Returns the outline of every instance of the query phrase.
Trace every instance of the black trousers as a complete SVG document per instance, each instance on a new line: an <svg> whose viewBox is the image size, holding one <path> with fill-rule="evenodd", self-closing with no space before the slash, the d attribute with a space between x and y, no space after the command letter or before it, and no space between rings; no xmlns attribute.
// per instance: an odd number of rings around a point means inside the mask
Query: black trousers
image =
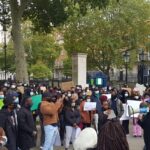
<svg viewBox="0 0 150 150"><path fill-rule="evenodd" d="M127 135L128 133L129 135L129 120L123 120L122 123L122 125Z"/></svg>

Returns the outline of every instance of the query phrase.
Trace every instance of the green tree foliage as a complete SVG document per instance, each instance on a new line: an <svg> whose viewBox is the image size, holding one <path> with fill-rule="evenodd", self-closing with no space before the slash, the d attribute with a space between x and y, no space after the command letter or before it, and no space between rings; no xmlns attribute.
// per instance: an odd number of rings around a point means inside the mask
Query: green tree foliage
<svg viewBox="0 0 150 150"><path fill-rule="evenodd" d="M48 79L52 76L52 72L51 72L50 68L48 68L45 64L41 62L37 62L37 63L31 66L30 71L31 72L33 73L31 74L34 79Z"/></svg>
<svg viewBox="0 0 150 150"><path fill-rule="evenodd" d="M71 77L72 75L72 61L70 57L68 58L66 58L63 62L63 74L67 77Z"/></svg>
<svg viewBox="0 0 150 150"><path fill-rule="evenodd" d="M121 67L123 62L122 59L122 52L127 49L135 49L135 50L141 46L145 45L144 40L145 42L150 32L149 26L144 22L149 19L150 15L150 4L143 0L120 0L119 3L113 0L112 0L106 8L101 10L97 9L88 9L87 15L78 17L72 19L73 21L66 25L65 40L65 48L70 56L73 52L83 52L88 54L88 66L90 70L96 68L100 70L109 75L110 68L114 66ZM135 55L131 56L131 60L135 62Z"/></svg>

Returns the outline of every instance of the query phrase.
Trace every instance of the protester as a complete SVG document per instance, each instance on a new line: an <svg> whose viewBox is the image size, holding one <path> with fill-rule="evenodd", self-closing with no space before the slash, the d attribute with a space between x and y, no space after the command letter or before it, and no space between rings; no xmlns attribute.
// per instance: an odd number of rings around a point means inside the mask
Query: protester
<svg viewBox="0 0 150 150"><path fill-rule="evenodd" d="M22 102L22 106L18 113L18 140L19 148L22 150L29 150L31 148L35 147L35 137L37 133L35 124L34 123L33 116L31 110L32 102L31 97L28 96L24 98Z"/></svg>
<svg viewBox="0 0 150 150"><path fill-rule="evenodd" d="M128 141L127 143L126 135L124 131L124 130L119 122L119 121L114 120L110 120L106 122L100 130L99 135L98 133L98 138L97 149L95 150L129 150Z"/></svg>
<svg viewBox="0 0 150 150"><path fill-rule="evenodd" d="M43 148L43 150L53 150L53 147L55 143L57 137L59 133L58 128L58 115L60 108L61 110L62 102L63 98L58 100L54 97L48 97L44 99L46 100L41 102L40 110L43 116L43 121L45 136L45 140Z"/></svg>
<svg viewBox="0 0 150 150"><path fill-rule="evenodd" d="M86 111L84 110L84 106L86 102L91 102L91 98L92 97L88 96L81 102L80 106L80 110L81 118L83 126L83 129L87 127L91 127L91 126L95 112L94 110L90 111Z"/></svg>
<svg viewBox="0 0 150 150"><path fill-rule="evenodd" d="M18 124L17 117L14 112L14 111L16 107L14 101L16 100L17 96L15 93L10 93L12 94L7 94L4 99L4 106L0 112L0 127L2 127L3 128L8 139L8 141L6 145L7 149L10 150L16 150L18 146L17 136L18 134Z"/></svg>
<svg viewBox="0 0 150 150"><path fill-rule="evenodd" d="M133 118L134 116L133 121L133 136L136 137L142 137L142 130L140 126L138 124L138 116L135 116L134 114ZM137 88L134 88L132 94L132 98L130 99L137 101L141 101L142 103L140 94ZM139 107L140 109L140 106Z"/></svg>
<svg viewBox="0 0 150 150"><path fill-rule="evenodd" d="M115 113L115 114L118 119L121 118L122 114L123 116L124 110L123 105L121 101L118 96L118 92L116 88L113 88L111 91L111 98L110 103L111 109L113 109Z"/></svg>
<svg viewBox="0 0 150 150"><path fill-rule="evenodd" d="M130 98L130 95L128 91L127 90L123 90L121 91L121 95L120 99L122 102L124 106L124 111L127 112L128 110L127 100L131 99ZM130 120L129 115L128 117L125 113L124 116L120 119L122 119L122 125L127 135L129 134L129 118Z"/></svg>
<svg viewBox="0 0 150 150"><path fill-rule="evenodd" d="M7 142L7 138L3 129L3 128L0 127L0 150L2 150L7 149L3 146L5 146Z"/></svg>
<svg viewBox="0 0 150 150"><path fill-rule="evenodd" d="M74 141L78 136L81 130L79 126L79 125L81 121L80 114L76 107L76 106L75 102L72 102L70 107L67 108L65 112L65 122L66 134L65 145L65 149L68 150L69 148L69 146L72 138L72 142L74 142Z"/></svg>
<svg viewBox="0 0 150 150"><path fill-rule="evenodd" d="M149 130L150 125L150 110L149 112L144 116L140 114L138 120L139 118L138 123L142 128L144 131L144 138L145 146L145 150L150 150L150 128ZM149 108L149 111L150 109L150 98L146 100L147 104Z"/></svg>

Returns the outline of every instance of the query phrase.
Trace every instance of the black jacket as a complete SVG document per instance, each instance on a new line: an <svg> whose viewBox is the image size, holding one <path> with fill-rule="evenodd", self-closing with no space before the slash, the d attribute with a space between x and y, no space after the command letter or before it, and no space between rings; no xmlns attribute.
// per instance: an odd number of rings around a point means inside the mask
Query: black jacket
<svg viewBox="0 0 150 150"><path fill-rule="evenodd" d="M150 111L143 119L141 122L139 119L138 124L143 128L144 132L144 139L146 147L146 150L150 150Z"/></svg>
<svg viewBox="0 0 150 150"><path fill-rule="evenodd" d="M0 111L0 127L2 127L3 128L8 139L8 141L6 146L8 150L16 150L17 148L17 129L18 131L17 127L17 123L16 125L14 121L13 122L14 118L14 112L10 112L12 113L8 112L8 110L7 109L3 109L1 110Z"/></svg>
<svg viewBox="0 0 150 150"><path fill-rule="evenodd" d="M18 134L19 148L23 149L27 149L31 148L35 146L35 137L33 135L33 131L36 131L36 129L33 118L32 113L33 112L29 112L31 111L23 107L19 110L18 115Z"/></svg>
<svg viewBox="0 0 150 150"><path fill-rule="evenodd" d="M65 125L68 126L74 126L72 125L76 123L78 125L80 123L81 119L79 111L76 109L72 110L71 108L67 108L65 111Z"/></svg>

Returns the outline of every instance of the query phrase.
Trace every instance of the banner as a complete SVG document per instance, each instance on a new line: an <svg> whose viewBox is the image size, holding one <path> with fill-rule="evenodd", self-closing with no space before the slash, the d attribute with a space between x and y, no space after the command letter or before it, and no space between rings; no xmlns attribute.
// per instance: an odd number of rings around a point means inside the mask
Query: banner
<svg viewBox="0 0 150 150"><path fill-rule="evenodd" d="M41 103L42 99L42 95L35 95L33 96L32 97L32 102L33 104L31 108L32 111L37 110L40 103Z"/></svg>

